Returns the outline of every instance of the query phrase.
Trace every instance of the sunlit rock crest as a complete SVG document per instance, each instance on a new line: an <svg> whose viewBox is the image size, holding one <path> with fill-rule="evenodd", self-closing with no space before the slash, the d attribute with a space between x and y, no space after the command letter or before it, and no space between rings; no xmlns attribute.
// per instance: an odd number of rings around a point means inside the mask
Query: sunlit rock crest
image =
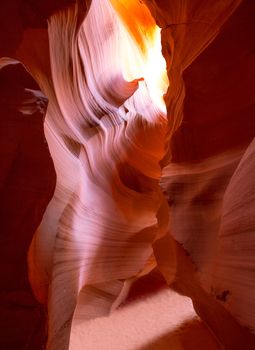
<svg viewBox="0 0 255 350"><path fill-rule="evenodd" d="M45 129L52 156L54 160L58 179L55 195L47 210L42 224L36 235L30 252L31 268L30 274L32 283L38 298L45 301L48 285L49 334L48 349L67 349L71 323L106 314L121 301L131 280L154 267L152 242L166 233L168 217L166 208L167 204L158 185L162 170L159 163L165 153L166 118L161 106L155 102L153 92L150 88L151 82L147 82L142 70L140 76L138 67L144 67L147 58L133 36L128 31L109 1L97 0L92 2L89 12L83 23L79 21L77 5L52 17L49 24L50 51L52 83L41 77L41 83L51 102L49 106Z"/></svg>
<svg viewBox="0 0 255 350"><path fill-rule="evenodd" d="M239 323L254 331L253 264L253 247L252 194L255 188L251 178L253 144L249 145L254 134L252 118L247 116L245 132L241 132L241 115L252 116L253 97L252 88L253 74L248 80L246 68L242 70L243 84L239 88L236 80L238 59L249 62L253 46L248 34L253 27L235 20L235 15L248 23L253 23L246 13L252 13L252 1L231 0L223 1L144 1L161 28L163 54L166 60L170 84L165 99L167 106L167 119L149 80L153 67L146 71L146 39L142 39L146 26L151 37L151 19L145 22L127 19L126 1L94 0L85 19L81 15L78 5L58 14L50 19L49 26L51 77L45 63L39 60L36 67L30 62L31 69L51 101L45 125L46 133L58 176L56 192L30 250L30 276L37 297L45 302L48 293L49 325L48 349L67 349L71 323L106 314L121 301L134 277L149 271L155 264L153 249L159 266L169 284L177 277L179 291L192 297L199 313L211 325L214 316L221 321L222 329L212 329L228 349L236 350L241 344L235 341L243 336ZM189 259L171 237L181 244L190 255ZM238 38L234 41L240 50L231 50L231 38ZM232 51L236 60L227 74ZM130 1L131 6L141 8L146 5ZM243 28L239 38L232 28ZM158 184L159 180L169 206L167 206ZM245 217L240 208L248 208ZM222 82L222 91L216 78ZM249 63L253 73L254 63ZM227 108L232 118L228 119Z"/></svg>

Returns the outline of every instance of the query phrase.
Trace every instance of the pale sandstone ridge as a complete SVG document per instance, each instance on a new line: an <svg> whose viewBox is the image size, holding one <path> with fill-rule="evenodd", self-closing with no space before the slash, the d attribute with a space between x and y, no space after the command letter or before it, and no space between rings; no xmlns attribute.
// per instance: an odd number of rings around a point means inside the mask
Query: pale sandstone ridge
<svg viewBox="0 0 255 350"><path fill-rule="evenodd" d="M48 297L49 326L48 349L68 349L71 323L106 315L120 303L127 293L132 281L140 275L149 272L155 265L151 242L166 233L168 216L167 204L159 185L161 170L159 163L164 154L166 127L166 117L153 102L146 82L135 75L132 81L125 80L123 61L120 56L126 60L132 72L131 62L135 56L139 65L143 65L143 54L129 34L109 1L96 0L91 3L90 11L82 24L79 20L79 6L74 6L50 18L49 26L49 42L52 80L46 75L43 66L39 72L30 58L30 66L50 100L45 126L45 130L57 173L57 185L54 197L45 214L42 224L34 238L30 256L31 265L30 274L33 287L38 299L45 303ZM27 54L24 50L20 52L25 59Z"/></svg>
<svg viewBox="0 0 255 350"><path fill-rule="evenodd" d="M146 63L140 40L139 20L126 24L126 15L118 13L115 0L38 2L28 1L19 7L22 2L14 2L22 12L23 25L40 28L26 31L18 56L36 80L49 102L44 128L57 175L57 183L54 196L33 239L29 256L29 277L35 296L48 309L48 335L47 350L68 350L71 328L95 318L108 315L125 299L132 283L158 266L168 284L191 299L197 312L227 350L253 349L255 343L254 336L254 250L254 182L251 174L254 168L254 120L254 6L254 0L198 0L144 1L161 29L163 55L166 60L170 85L166 94L167 115L159 109L154 100L151 85L137 73ZM142 11L145 5L135 0L137 10ZM124 79L127 68L133 79ZM46 18L48 18L48 34L46 28ZM33 229L39 224L40 216Z"/></svg>

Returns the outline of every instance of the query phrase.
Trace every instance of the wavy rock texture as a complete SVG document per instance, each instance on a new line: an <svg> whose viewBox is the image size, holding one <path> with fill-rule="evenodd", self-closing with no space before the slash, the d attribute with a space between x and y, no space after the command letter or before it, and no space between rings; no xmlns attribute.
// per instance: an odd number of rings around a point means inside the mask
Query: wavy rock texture
<svg viewBox="0 0 255 350"><path fill-rule="evenodd" d="M37 298L43 302L48 300L49 320L48 349L68 349L71 322L76 325L82 320L105 315L117 306L126 295L130 285L138 276L151 270L157 263L166 280L180 292L191 297L197 312L206 322L227 349L253 349L254 338L243 326L254 332L254 300L251 295L254 288L253 259L254 223L252 217L253 182L250 175L253 169L254 101L254 39L254 2L250 0L203 1L199 0L167 1L144 1L161 28L163 53L165 57L170 85L165 97L168 119L158 106L158 97L154 98L149 77L144 71L146 39L141 39L146 25L151 26L151 18L145 24L134 15L133 22L127 19L128 10L124 1L93 0L85 20L88 2L81 8L81 2L52 17L49 22L49 50L50 64L45 60L48 42L44 31L37 32L40 43L35 43L33 55L23 54L31 71L50 100L45 127L47 138L54 161L58 179L56 191L30 249L30 278ZM136 10L145 6L131 1Z"/></svg>
<svg viewBox="0 0 255 350"><path fill-rule="evenodd" d="M41 84L50 101L46 123L46 133L55 165L58 180L55 195L45 215L42 225L34 239L30 256L32 262L30 276L37 297L43 301L49 289L49 332L48 349L68 349L71 323L104 315L119 304L127 292L132 280L155 266L151 242L166 233L168 220L167 205L159 186L161 171L159 163L164 154L166 127L166 116L157 106L151 96L151 82L142 76L146 57L128 32L110 2L98 0L93 2L85 21L80 25L77 5L51 18L49 26L50 51L52 83L37 70ZM137 65L133 67L134 59Z"/></svg>
<svg viewBox="0 0 255 350"><path fill-rule="evenodd" d="M166 98L170 128L170 137L169 152L165 159L166 166L163 171L162 186L168 199L171 217L170 230L175 239L183 245L189 254L197 271L195 280L191 283L187 281L191 273L186 260L186 272L184 260L180 258L179 273L177 268L176 287L185 294L192 296L196 310L215 332L227 349L254 348L255 340L244 328L238 326L238 322L254 333L254 277L253 264L254 246L253 197L254 187L251 180L253 143L250 144L254 136L254 39L254 1L214 1L210 2L194 1L145 1L162 29L162 38L163 52L167 62L170 85ZM159 264L166 278L170 281L172 272L168 273L167 253L160 255L160 246L157 255ZM222 309L221 305L233 315L233 319ZM224 329L223 322L230 325ZM197 285L201 285L203 290L197 289Z"/></svg>

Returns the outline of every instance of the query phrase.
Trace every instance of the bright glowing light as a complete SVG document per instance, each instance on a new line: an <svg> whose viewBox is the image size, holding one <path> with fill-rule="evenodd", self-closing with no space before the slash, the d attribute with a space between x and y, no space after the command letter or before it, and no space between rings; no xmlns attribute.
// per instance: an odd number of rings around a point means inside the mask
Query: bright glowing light
<svg viewBox="0 0 255 350"><path fill-rule="evenodd" d="M169 84L166 71L166 63L162 55L161 48L161 38L160 29L155 23L153 18L145 5L141 4L139 0L110 0L122 21L123 25L123 29L121 38L123 46L122 56L123 72L125 79L130 80L140 79L145 81L152 100L159 109L164 113L166 113L166 109L163 96L166 91Z"/></svg>
<svg viewBox="0 0 255 350"><path fill-rule="evenodd" d="M168 80L166 72L166 64L165 60L162 55L161 50L161 36L159 27L155 26L155 29L153 34L152 41L148 44L147 51L144 64L143 76L148 85L149 90L152 97L156 104L161 110L165 112L166 107L163 99L163 95L166 91L168 86Z"/></svg>

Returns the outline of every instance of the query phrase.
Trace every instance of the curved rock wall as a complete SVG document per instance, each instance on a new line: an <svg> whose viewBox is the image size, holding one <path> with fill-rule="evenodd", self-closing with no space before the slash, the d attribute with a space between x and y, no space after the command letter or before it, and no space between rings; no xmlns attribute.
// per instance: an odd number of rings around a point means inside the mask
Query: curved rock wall
<svg viewBox="0 0 255 350"><path fill-rule="evenodd" d="M72 322L107 314L125 297L133 281L139 276L149 272L157 263L167 282L180 292L191 297L198 313L206 322L227 349L252 349L254 338L243 326L254 332L254 306L253 243L254 239L253 202L254 185L251 175L253 167L254 54L254 2L250 0L203 1L199 0L167 1L144 1L161 29L163 54L166 60L170 85L166 94L167 116L157 107L149 83L138 75L134 57L142 69L145 64L144 43L140 41L143 24L137 20L126 22L125 3L121 2L101 0L70 2L37 2L30 0L24 5L22 15L28 25L42 28L26 31L19 55L50 100L45 125L45 132L57 174L57 185L54 197L47 209L42 223L34 238L30 251L30 279L37 299L48 304L49 320L48 349L67 349ZM49 19L49 38L45 28L45 17L64 7ZM133 79L125 79L126 67L123 62L129 66ZM145 5L134 1L138 13Z"/></svg>
<svg viewBox="0 0 255 350"><path fill-rule="evenodd" d="M220 304L225 307L239 323L254 332L254 305L252 296L254 287L254 274L252 270L254 248L253 197L254 187L252 183L252 160L254 129L254 31L254 1L215 1L211 2L191 1L174 2L145 1L162 29L162 37L163 53L167 61L170 86L165 99L167 104L170 127L170 136L169 151L164 163L162 186L167 197L170 208L170 231L176 240L182 244L191 257L197 271L196 275L199 280L192 285L183 280L190 278L187 270L177 283L179 289L187 295L192 295L197 310L206 320L228 349L238 349L243 346L250 350L255 342L252 338L243 345L245 336L234 337L235 332L231 328L221 335L209 309L216 310ZM196 283L200 284L208 294L213 296L218 303L214 308L212 298L207 315L204 307L198 305L197 298L192 291ZM167 278L167 261L161 261L162 270ZM160 260L160 249L157 255Z"/></svg>
<svg viewBox="0 0 255 350"><path fill-rule="evenodd" d="M28 348L41 347L45 341L45 317L43 307L37 303L33 295L28 279L27 253L34 234L41 221L46 208L54 193L56 178L53 164L44 134L43 125L48 101L33 78L28 73L22 64L10 58L0 58L0 68L1 140L0 193L1 191L0 212L1 223L0 274L1 278L0 287L1 300L0 309L0 322L1 328L0 341L1 347L7 349L22 348L26 343Z"/></svg>
<svg viewBox="0 0 255 350"><path fill-rule="evenodd" d="M48 349L68 349L71 323L106 314L120 303L126 294L132 281L139 275L151 270L155 265L151 243L166 232L168 218L167 205L159 186L161 171L159 163L164 154L166 127L166 117L157 106L151 96L150 84L137 75L138 67L132 65L134 57L142 72L145 56L116 13L114 8L109 1L94 0L88 14L81 26L79 20L79 6L74 6L50 18L49 26L49 44L52 80L44 72L43 61L40 70L27 58L32 71L37 78L50 101L45 127L47 137L57 174L57 186L54 197L45 214L43 222L34 239L30 254L30 276L36 296L43 302L49 297L49 330ZM124 77L127 68L133 79L128 81ZM26 60L26 52L20 52Z"/></svg>

